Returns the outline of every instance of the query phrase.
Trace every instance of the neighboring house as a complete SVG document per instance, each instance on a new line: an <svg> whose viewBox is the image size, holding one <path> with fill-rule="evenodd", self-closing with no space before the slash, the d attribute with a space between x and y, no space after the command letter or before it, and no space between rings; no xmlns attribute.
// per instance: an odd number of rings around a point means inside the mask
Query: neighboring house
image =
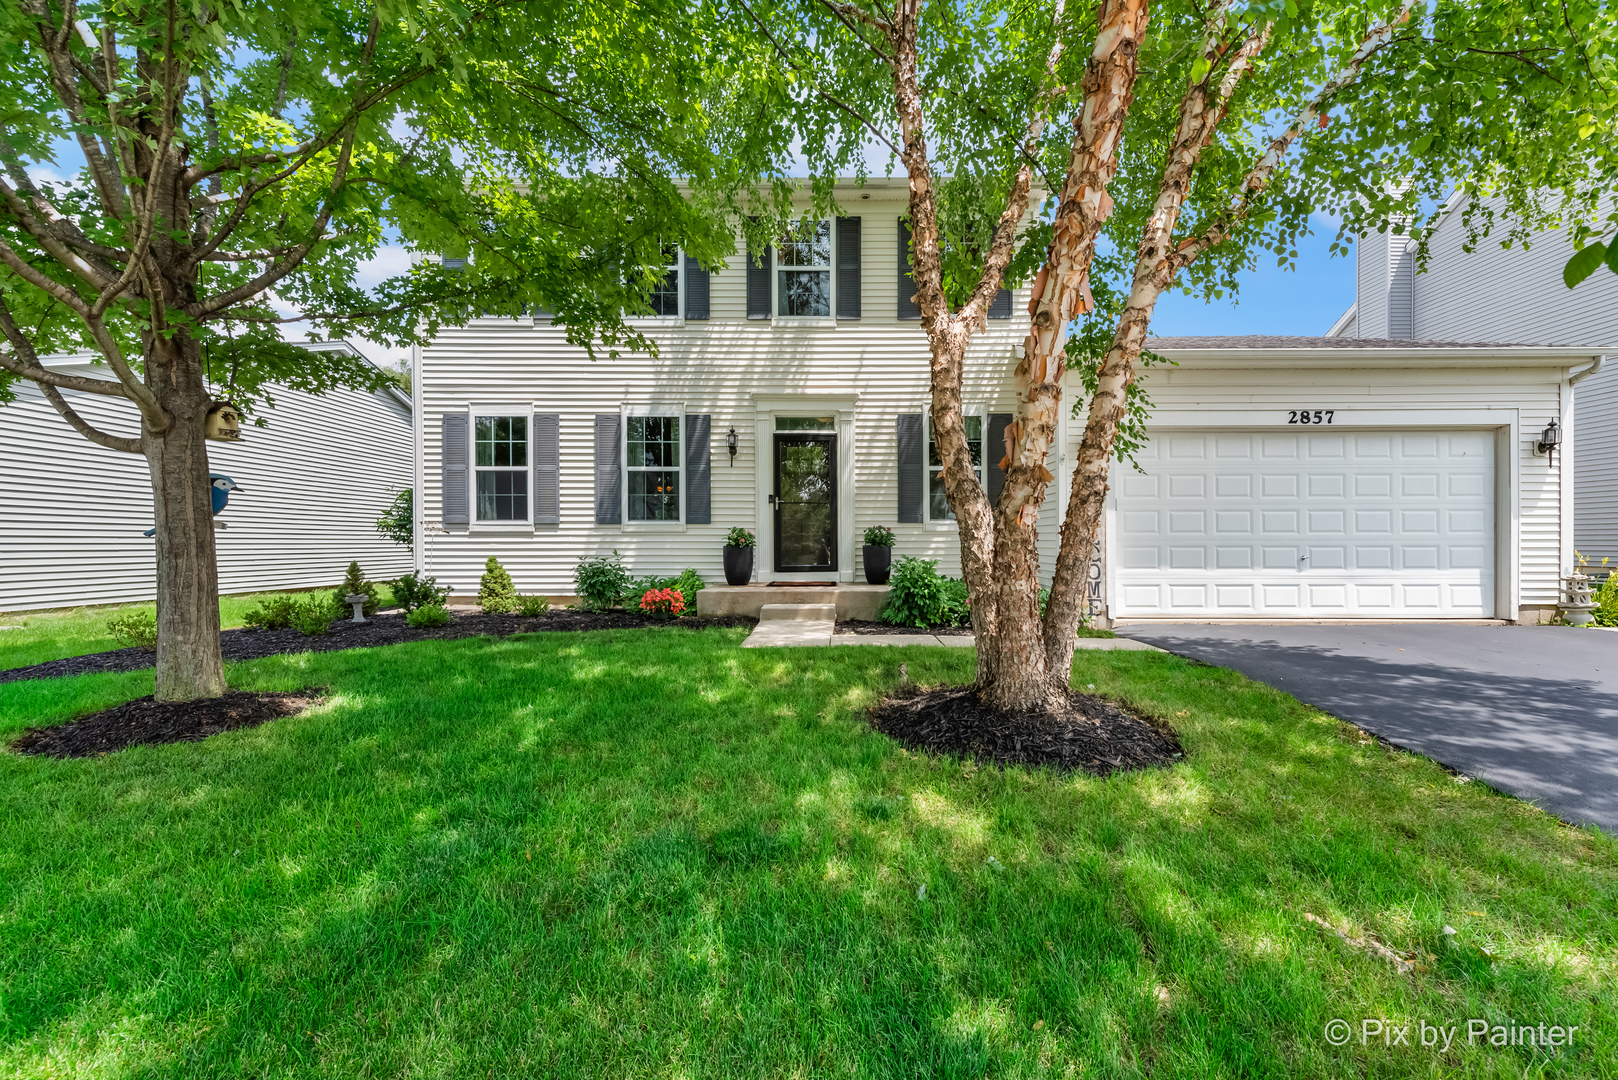
<svg viewBox="0 0 1618 1080"><path fill-rule="evenodd" d="M216 520L226 527L216 533L221 594L337 585L349 561L358 560L370 578L395 576L411 569L410 550L378 536L373 524L399 489L409 486L412 464L409 397L392 389L377 393L337 390L318 396L284 388L272 388L276 406L264 410L267 427L243 426L240 443L209 442L210 469L230 476L240 487ZM0 531L0 609L9 611L153 599L155 592L154 542L141 534L153 524L151 481L145 458L93 445L71 429L28 381L17 382L17 401L0 409L0 460L4 460L4 527ZM139 431L134 406L121 399L66 391L62 392L91 423L119 434ZM91 377L111 377L86 354L46 358L46 367ZM341 341L308 347L354 351Z"/></svg>
<svg viewBox="0 0 1618 1080"><path fill-rule="evenodd" d="M645 326L660 353L591 361L544 318L488 318L443 332L417 355L415 400L420 450L418 564L463 597L474 592L486 558L497 555L523 592L570 596L579 559L619 551L635 575L694 569L720 582L725 532L739 525L757 532L756 582L861 581L860 534L870 524L894 527L898 554L938 559L942 572L959 574L958 542L929 447L927 345L907 283L906 184L881 180L838 190L848 217L812 224L815 241L733 258L712 274L677 260ZM1261 338L1156 340L1151 347L1178 363L1145 374L1155 407L1142 473L1116 468L1092 602L1098 614L1118 618L1542 618L1557 602L1560 545L1569 528L1556 499L1560 471L1532 449L1571 372L1591 362L1590 351ZM1026 327L1026 290L1002 297L968 354L963 394L969 433L991 494L998 492L1001 437L1012 410L1011 376ZM1083 418L1063 415L1039 552L1048 580ZM1066 391L1082 407L1076 373Z"/></svg>
<svg viewBox="0 0 1618 1080"><path fill-rule="evenodd" d="M1327 333L1348 338L1403 338L1505 342L1583 347L1602 352L1618 352L1618 277L1604 268L1573 290L1562 282L1563 265L1573 252L1565 233L1551 229L1533 236L1528 247L1501 248L1499 240L1484 238L1470 254L1462 250L1466 237L1459 204L1453 202L1431 239L1431 257L1425 272L1417 272L1413 241L1386 233L1362 238L1357 247L1357 294L1354 303ZM1562 404L1566 462L1571 464L1578 498L1574 511L1573 545L1587 557L1618 556L1618 362L1578 382Z"/></svg>

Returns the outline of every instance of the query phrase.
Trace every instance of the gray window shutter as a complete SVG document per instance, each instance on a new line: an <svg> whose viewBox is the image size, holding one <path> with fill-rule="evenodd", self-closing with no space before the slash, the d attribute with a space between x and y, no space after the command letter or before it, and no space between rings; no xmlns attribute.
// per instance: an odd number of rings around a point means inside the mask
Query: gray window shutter
<svg viewBox="0 0 1618 1080"><path fill-rule="evenodd" d="M836 221L836 283L837 303L836 314L838 318L859 319L861 315L861 217L838 217Z"/></svg>
<svg viewBox="0 0 1618 1080"><path fill-rule="evenodd" d="M559 414L539 414L532 416L532 451L534 466L533 501L533 523L538 524L560 524L559 489Z"/></svg>
<svg viewBox="0 0 1618 1080"><path fill-rule="evenodd" d="M441 422L442 509L441 516L443 524L470 524L469 491L469 413L442 413Z"/></svg>
<svg viewBox="0 0 1618 1080"><path fill-rule="evenodd" d="M1010 289L1002 288L997 291L990 304L987 313L988 319L996 319L1009 320L1012 316L1012 294Z"/></svg>
<svg viewBox="0 0 1618 1080"><path fill-rule="evenodd" d="M686 414L686 495L685 520L687 524L711 524L711 417L706 414Z"/></svg>
<svg viewBox="0 0 1618 1080"><path fill-rule="evenodd" d="M992 506L997 502L1005 481L1005 470L1001 464L1005 459L1005 433L1014 418L1012 413L991 413L988 418L988 437L982 453L987 462L988 498Z"/></svg>
<svg viewBox="0 0 1618 1080"><path fill-rule="evenodd" d="M898 523L923 523L924 472L923 465L924 416L920 413L904 413L897 416L896 446L898 491L897 518Z"/></svg>
<svg viewBox="0 0 1618 1080"><path fill-rule="evenodd" d="M918 320L921 314L914 298L915 289L911 266L910 233L906 219L900 217L898 225L898 293L897 316L898 320Z"/></svg>
<svg viewBox="0 0 1618 1080"><path fill-rule="evenodd" d="M773 254L771 246L766 245L761 253L749 248L746 275L747 318L751 320L770 319L772 315L772 292L771 283Z"/></svg>
<svg viewBox="0 0 1618 1080"><path fill-rule="evenodd" d="M622 469L621 418L618 413L595 415L595 520L597 524L622 524Z"/></svg>
<svg viewBox="0 0 1618 1080"><path fill-rule="evenodd" d="M708 320L710 316L710 274L701 268L693 257L685 256L683 265L685 293L685 319L690 320Z"/></svg>

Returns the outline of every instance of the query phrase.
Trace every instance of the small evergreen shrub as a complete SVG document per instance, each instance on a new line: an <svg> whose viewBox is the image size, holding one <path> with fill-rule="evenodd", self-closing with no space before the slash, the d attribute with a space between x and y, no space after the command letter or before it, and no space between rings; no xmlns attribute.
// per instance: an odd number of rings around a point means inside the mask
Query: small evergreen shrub
<svg viewBox="0 0 1618 1080"><path fill-rule="evenodd" d="M937 561L904 555L895 565L892 572L888 597L879 615L880 620L889 624L927 628L945 624L946 615L945 580L937 573Z"/></svg>
<svg viewBox="0 0 1618 1080"><path fill-rule="evenodd" d="M363 615L368 618L376 614L380 607L380 598L375 584L366 580L357 561L352 561L348 566L343 583L332 593L332 605L336 618L352 617L352 607L345 598L349 595L360 594L368 597L362 606Z"/></svg>
<svg viewBox="0 0 1618 1080"><path fill-rule="evenodd" d="M412 572L402 576L392 582L392 588L395 602L407 615L420 607L431 605L443 605L450 591L447 587L437 587L435 577L430 576L424 577Z"/></svg>
<svg viewBox="0 0 1618 1080"><path fill-rule="evenodd" d="M244 614L244 624L249 628L265 630L274 630L287 629L293 627L298 601L296 597L285 594L266 597Z"/></svg>
<svg viewBox="0 0 1618 1080"><path fill-rule="evenodd" d="M494 556L490 556L486 563L485 571L481 578L478 600L482 612L486 614L510 614L518 608L518 598L510 575Z"/></svg>
<svg viewBox="0 0 1618 1080"><path fill-rule="evenodd" d="M453 620L449 610L440 602L431 602L415 608L406 617L407 624L415 628L436 628L448 625Z"/></svg>
<svg viewBox="0 0 1618 1080"><path fill-rule="evenodd" d="M892 548L895 543L895 535L891 528L880 525L874 525L864 529L863 542L864 546L871 546Z"/></svg>
<svg viewBox="0 0 1618 1080"><path fill-rule="evenodd" d="M574 577L577 593L585 608L592 610L605 610L614 606L627 594L631 584L630 576L615 549L610 555L584 559L576 567Z"/></svg>
<svg viewBox="0 0 1618 1080"><path fill-rule="evenodd" d="M530 618L546 615L549 610L549 601L545 597L539 596L524 595L517 598L517 615Z"/></svg>
<svg viewBox="0 0 1618 1080"><path fill-rule="evenodd" d="M313 594L303 599L294 602L291 620L291 626L306 636L318 636L326 633L332 620L332 614L329 601L319 594Z"/></svg>
<svg viewBox="0 0 1618 1080"><path fill-rule="evenodd" d="M134 610L119 613L111 618L106 624L108 632L121 647L141 649L147 651L155 651L157 640L157 624L154 610Z"/></svg>
<svg viewBox="0 0 1618 1080"><path fill-rule="evenodd" d="M727 532L726 542L727 546L750 548L755 546L756 540L755 535L750 531L741 527L734 527Z"/></svg>

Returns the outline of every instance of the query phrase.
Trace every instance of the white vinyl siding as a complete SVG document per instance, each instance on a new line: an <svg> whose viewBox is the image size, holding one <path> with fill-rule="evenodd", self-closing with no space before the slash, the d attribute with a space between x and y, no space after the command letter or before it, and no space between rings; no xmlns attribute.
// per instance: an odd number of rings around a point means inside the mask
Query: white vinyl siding
<svg viewBox="0 0 1618 1080"><path fill-rule="evenodd" d="M411 550L378 536L374 524L398 490L410 484L412 458L408 408L391 394L336 390L321 396L277 387L264 429L244 422L240 443L208 443L211 470L231 476L240 487L218 519L228 527L216 533L221 593L337 586L349 561L357 560L372 580L395 576L411 569ZM150 473L145 458L92 445L69 427L29 382L17 383L17 401L0 408L0 459L5 460L5 528L0 531L0 610L12 611L89 604L148 601L155 595L154 542L140 534L153 523ZM91 423L118 434L136 434L139 420L132 406L122 400L64 391L64 395ZM109 379L110 371L87 364L63 372Z"/></svg>

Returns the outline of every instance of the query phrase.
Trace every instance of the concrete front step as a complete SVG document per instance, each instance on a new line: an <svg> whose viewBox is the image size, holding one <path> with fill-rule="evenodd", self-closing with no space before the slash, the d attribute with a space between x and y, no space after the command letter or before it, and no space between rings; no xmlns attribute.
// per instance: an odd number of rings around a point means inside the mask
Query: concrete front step
<svg viewBox="0 0 1618 1080"><path fill-rule="evenodd" d="M836 618L836 605L831 603L811 603L795 604L778 603L761 605L758 616L761 622L772 620L825 621L834 622Z"/></svg>
<svg viewBox="0 0 1618 1080"><path fill-rule="evenodd" d="M743 586L709 585L697 594L697 613L701 616L739 616L761 617L761 608L767 605L802 605L833 604L837 619L874 619L887 597L888 587L856 583L844 583L833 586L773 586L753 584Z"/></svg>

